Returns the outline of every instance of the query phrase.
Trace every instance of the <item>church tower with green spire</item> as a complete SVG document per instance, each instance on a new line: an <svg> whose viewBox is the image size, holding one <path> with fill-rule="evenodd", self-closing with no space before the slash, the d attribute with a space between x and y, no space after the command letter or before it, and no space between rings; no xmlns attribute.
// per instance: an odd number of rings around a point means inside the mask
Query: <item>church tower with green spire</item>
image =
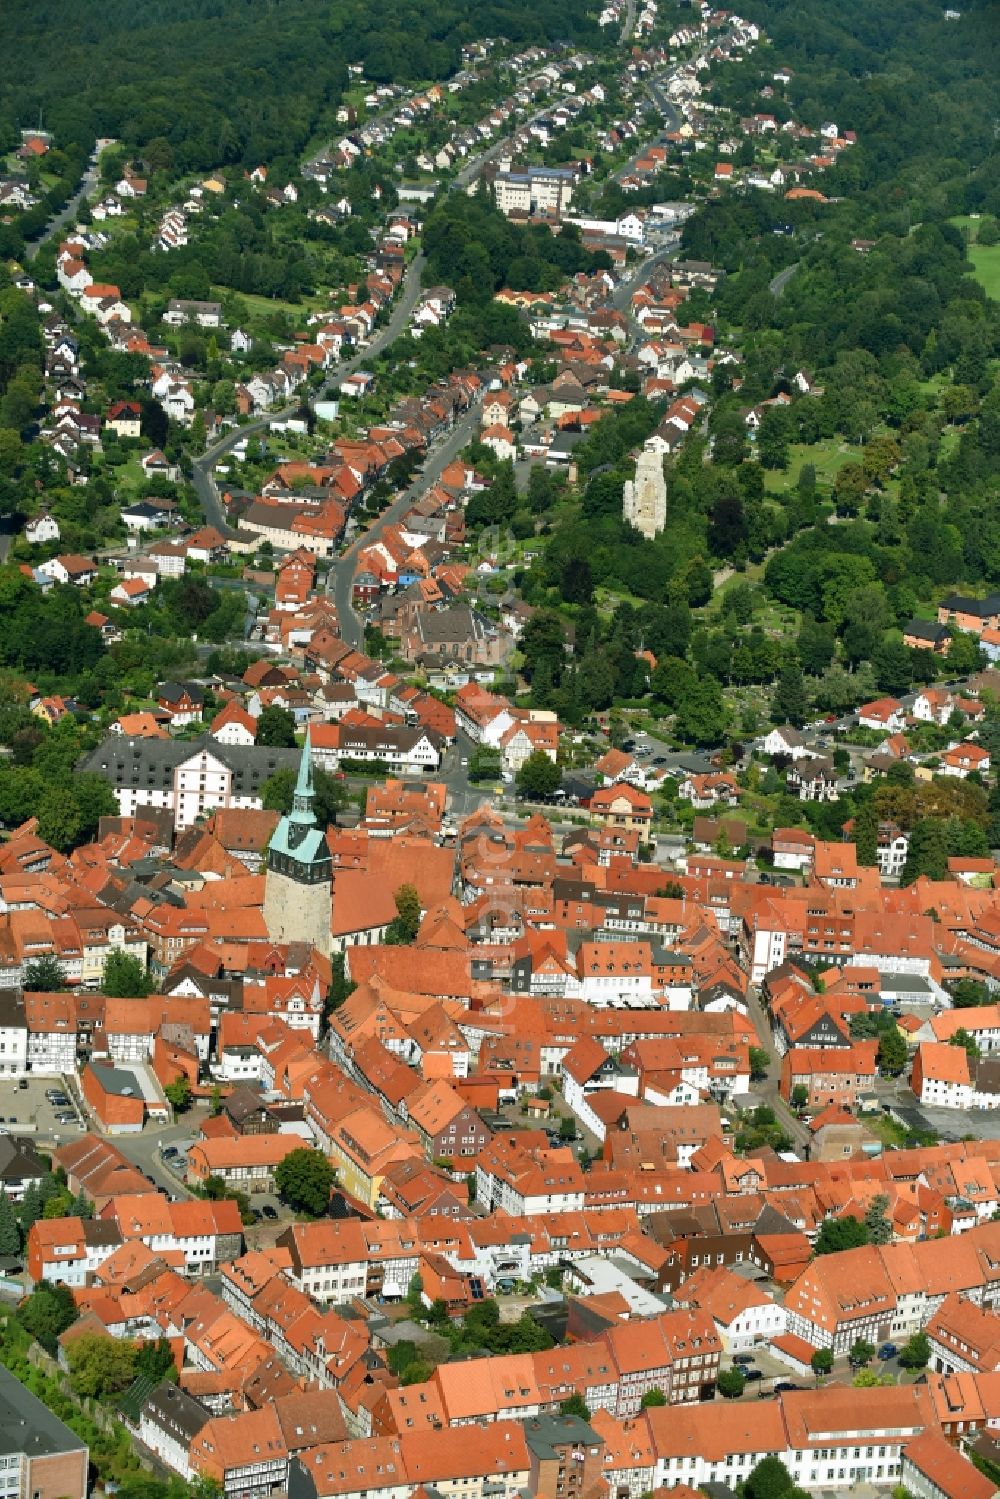
<svg viewBox="0 0 1000 1499"><path fill-rule="evenodd" d="M332 897L332 860L324 829L318 825L314 808L315 795L310 738L307 730L290 812L281 818L269 844L265 887L264 918L270 938L279 943L305 942L313 945L327 956L330 952Z"/></svg>

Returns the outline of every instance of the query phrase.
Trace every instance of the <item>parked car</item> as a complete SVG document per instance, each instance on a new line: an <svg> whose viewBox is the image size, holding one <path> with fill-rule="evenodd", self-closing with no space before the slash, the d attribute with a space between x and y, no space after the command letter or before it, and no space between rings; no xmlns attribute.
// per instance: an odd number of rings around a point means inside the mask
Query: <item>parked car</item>
<svg viewBox="0 0 1000 1499"><path fill-rule="evenodd" d="M273 1206L269 1204L264 1204L261 1209L264 1218L273 1221L278 1218L278 1214Z"/></svg>
<svg viewBox="0 0 1000 1499"><path fill-rule="evenodd" d="M28 1089L28 1082L27 1078L22 1078L19 1080L18 1085L19 1089L23 1091Z"/></svg>
<svg viewBox="0 0 1000 1499"><path fill-rule="evenodd" d="M746 1368L745 1366L742 1370L746 1382L760 1382L763 1378L762 1370L752 1367Z"/></svg>
<svg viewBox="0 0 1000 1499"><path fill-rule="evenodd" d="M897 1346L890 1342L886 1342L879 1350L878 1355L879 1361L888 1361L896 1357L898 1352Z"/></svg>
<svg viewBox="0 0 1000 1499"><path fill-rule="evenodd" d="M742 1366L752 1366L753 1362L753 1355L748 1353L738 1353L733 1355L732 1364Z"/></svg>
<svg viewBox="0 0 1000 1499"><path fill-rule="evenodd" d="M773 1387L774 1393L780 1393L796 1391L803 1387L791 1381L778 1381Z"/></svg>

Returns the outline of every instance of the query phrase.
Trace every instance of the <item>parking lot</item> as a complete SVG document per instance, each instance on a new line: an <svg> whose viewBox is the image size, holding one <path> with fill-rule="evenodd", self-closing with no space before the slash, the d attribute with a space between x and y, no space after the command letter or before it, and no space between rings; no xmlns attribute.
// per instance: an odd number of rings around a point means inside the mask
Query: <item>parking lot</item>
<svg viewBox="0 0 1000 1499"><path fill-rule="evenodd" d="M30 1135L41 1144L64 1144L77 1137L87 1126L86 1115L81 1113L76 1089L57 1075L26 1077L4 1090L4 1099L0 1107L0 1128L9 1133ZM67 1103L50 1099L47 1094L60 1095Z"/></svg>

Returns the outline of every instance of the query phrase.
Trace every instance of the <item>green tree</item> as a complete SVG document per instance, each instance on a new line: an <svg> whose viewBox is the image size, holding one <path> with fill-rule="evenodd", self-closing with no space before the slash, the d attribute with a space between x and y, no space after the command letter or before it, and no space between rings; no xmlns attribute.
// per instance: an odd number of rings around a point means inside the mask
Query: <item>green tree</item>
<svg viewBox="0 0 1000 1499"><path fill-rule="evenodd" d="M919 1370L927 1367L931 1354L931 1349L928 1337L924 1331L918 1331L910 1337L899 1353L898 1359L901 1366L908 1370Z"/></svg>
<svg viewBox="0 0 1000 1499"><path fill-rule="evenodd" d="M801 669L797 662L788 661L782 669L774 692L772 696L771 713L772 720L777 724L790 724L795 727L801 727L805 722L808 712L808 702Z"/></svg>
<svg viewBox="0 0 1000 1499"><path fill-rule="evenodd" d="M68 1211L70 1216L78 1217L82 1220L89 1220L93 1218L94 1212L94 1205L87 1197L82 1187L71 1202Z"/></svg>
<svg viewBox="0 0 1000 1499"><path fill-rule="evenodd" d="M847 1215L842 1217L828 1218L824 1219L815 1241L815 1251L818 1256L861 1246L868 1243L868 1232L863 1222L853 1216Z"/></svg>
<svg viewBox="0 0 1000 1499"><path fill-rule="evenodd" d="M922 875L936 881L947 879L947 862L949 854L945 825L940 818L924 818L917 822L911 832L906 860L900 878L903 885L911 883Z"/></svg>
<svg viewBox="0 0 1000 1499"><path fill-rule="evenodd" d="M31 1181L26 1189L20 1204L19 1217L23 1232L26 1235L32 1224L41 1217L43 1204L39 1187L36 1182Z"/></svg>
<svg viewBox="0 0 1000 1499"><path fill-rule="evenodd" d="M972 1008L991 1003L989 992L986 985L972 980L963 979L954 984L951 990L953 1007L957 1009Z"/></svg>
<svg viewBox="0 0 1000 1499"><path fill-rule="evenodd" d="M725 1399L737 1399L743 1395L746 1385L746 1378L738 1366L720 1371L716 1381L719 1392Z"/></svg>
<svg viewBox="0 0 1000 1499"><path fill-rule="evenodd" d="M692 685L675 708L675 724L680 737L698 746L713 746L719 744L725 736L728 719L728 715L720 684L714 676L707 675L694 678Z"/></svg>
<svg viewBox="0 0 1000 1499"><path fill-rule="evenodd" d="M18 1309L18 1318L28 1333L33 1337L50 1353L56 1355L58 1337L77 1320L79 1314L71 1291L64 1284L54 1284L42 1280Z"/></svg>
<svg viewBox="0 0 1000 1499"><path fill-rule="evenodd" d="M342 952L334 955L331 963L332 977L327 999L326 1012L328 1016L336 1011L354 991L357 987L356 982L347 978L346 971L346 958Z"/></svg>
<svg viewBox="0 0 1000 1499"><path fill-rule="evenodd" d="M257 725L256 743L261 746L280 748L294 748L296 743L295 736L295 716L288 710L275 705L263 709L258 718Z"/></svg>
<svg viewBox="0 0 1000 1499"><path fill-rule="evenodd" d="M576 1416L585 1421L589 1421L591 1416L590 1410L583 1398L578 1392L575 1392L561 1403L559 1408L562 1415Z"/></svg>
<svg viewBox="0 0 1000 1499"><path fill-rule="evenodd" d="M79 840L83 824L79 808L70 788L53 786L45 791L37 807L38 829L39 837L58 851L64 853L70 851Z"/></svg>
<svg viewBox="0 0 1000 1499"><path fill-rule="evenodd" d="M949 1040L949 1044L963 1048L970 1059L978 1058L981 1054L979 1045L966 1029L963 1027L956 1030Z"/></svg>
<svg viewBox="0 0 1000 1499"><path fill-rule="evenodd" d="M832 1348L824 1347L815 1350L810 1359L812 1369L817 1378L828 1375L832 1372L834 1361Z"/></svg>
<svg viewBox="0 0 1000 1499"><path fill-rule="evenodd" d="M392 945L408 945L413 942L419 929L421 916L421 906L418 891L414 885L406 883L395 892L394 899L397 915L387 928L386 941Z"/></svg>
<svg viewBox="0 0 1000 1499"><path fill-rule="evenodd" d="M758 432L757 447L759 461L764 468L778 470L786 469L788 463L788 451L792 427L790 412L785 408L778 406L769 406L765 409Z"/></svg>
<svg viewBox="0 0 1000 1499"><path fill-rule="evenodd" d="M469 780L475 783L486 781L496 782L500 777L502 770L502 758L500 752L483 745L477 745L469 759L468 774Z"/></svg>
<svg viewBox="0 0 1000 1499"><path fill-rule="evenodd" d="M181 1113L190 1107L192 1099L192 1090L190 1082L186 1075L182 1075L164 1087L164 1093L175 1112Z"/></svg>
<svg viewBox="0 0 1000 1499"><path fill-rule="evenodd" d="M894 1024L885 1028L880 1032L877 1056L880 1072L886 1076L899 1076L906 1070L908 1055L906 1042Z"/></svg>
<svg viewBox="0 0 1000 1499"><path fill-rule="evenodd" d="M772 1456L763 1459L756 1465L746 1479L744 1490L747 1499L782 1499L791 1492L793 1486L791 1476L781 1459Z"/></svg>
<svg viewBox="0 0 1000 1499"><path fill-rule="evenodd" d="M574 1141L577 1137L577 1128L576 1121L570 1117L561 1117L559 1124L559 1139L565 1141Z"/></svg>
<svg viewBox="0 0 1000 1499"><path fill-rule="evenodd" d="M75 1393L81 1396L106 1399L127 1389L135 1377L137 1350L135 1344L98 1333L87 1332L73 1338L66 1347L65 1354L70 1373L70 1383Z"/></svg>
<svg viewBox="0 0 1000 1499"><path fill-rule="evenodd" d="M113 949L107 957L102 988L109 997L120 998L141 998L153 994L155 987L154 980L137 957L120 949Z"/></svg>
<svg viewBox="0 0 1000 1499"><path fill-rule="evenodd" d="M557 764L543 751L537 750L530 754L517 772L517 786L522 795L528 799L532 799L551 795L561 784L562 774Z"/></svg>
<svg viewBox="0 0 1000 1499"><path fill-rule="evenodd" d="M858 864L867 867L877 867L877 852L879 819L873 801L870 799L861 804L855 815L853 834Z"/></svg>
<svg viewBox="0 0 1000 1499"><path fill-rule="evenodd" d="M20 1231L13 1206L5 1190L0 1190L0 1256L11 1258L18 1255L21 1247Z"/></svg>
<svg viewBox="0 0 1000 1499"><path fill-rule="evenodd" d="M875 1346L867 1340L859 1337L852 1346L849 1355L849 1359L852 1365L858 1367L868 1365L874 1357L876 1352Z"/></svg>
<svg viewBox="0 0 1000 1499"><path fill-rule="evenodd" d="M809 1095L808 1087L804 1084L798 1083L791 1088L790 1101L793 1108L797 1110L801 1110L805 1108L808 1103Z"/></svg>
<svg viewBox="0 0 1000 1499"><path fill-rule="evenodd" d="M47 955L24 965L23 989L28 992L38 992L51 993L64 991L67 987L60 963L54 956Z"/></svg>
<svg viewBox="0 0 1000 1499"><path fill-rule="evenodd" d="M334 1170L328 1159L320 1151L304 1147L293 1151L278 1164L275 1173L275 1185L280 1196L292 1209L317 1217L324 1213L328 1205L334 1180Z"/></svg>
<svg viewBox="0 0 1000 1499"><path fill-rule="evenodd" d="M176 1384L178 1377L174 1356L169 1340L162 1336L154 1340L144 1340L138 1344L136 1362L136 1375L143 1375L158 1383L164 1380Z"/></svg>
<svg viewBox="0 0 1000 1499"><path fill-rule="evenodd" d="M872 1198L865 1212L864 1222L869 1244L884 1245L892 1241L892 1227L887 1216L889 1198L881 1193Z"/></svg>
<svg viewBox="0 0 1000 1499"><path fill-rule="evenodd" d="M751 1080L758 1081L765 1077L771 1061L770 1054L762 1047L751 1045L749 1049L749 1060L751 1076Z"/></svg>
<svg viewBox="0 0 1000 1499"><path fill-rule="evenodd" d="M660 1387L653 1387L645 1392L641 1397L640 1406L642 1410L667 1406L667 1401L666 1395Z"/></svg>
<svg viewBox="0 0 1000 1499"><path fill-rule="evenodd" d="M414 1272L408 1284L406 1299L411 1312L415 1315L423 1315L425 1310L422 1298L424 1287L422 1276L418 1272Z"/></svg>

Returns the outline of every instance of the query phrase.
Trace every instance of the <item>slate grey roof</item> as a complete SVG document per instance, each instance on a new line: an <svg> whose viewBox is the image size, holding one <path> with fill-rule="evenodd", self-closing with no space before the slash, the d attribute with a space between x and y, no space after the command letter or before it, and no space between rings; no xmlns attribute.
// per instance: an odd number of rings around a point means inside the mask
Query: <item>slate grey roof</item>
<svg viewBox="0 0 1000 1499"><path fill-rule="evenodd" d="M23 1453L32 1458L86 1450L86 1444L4 1367L0 1365L0 1456L11 1456Z"/></svg>
<svg viewBox="0 0 1000 1499"><path fill-rule="evenodd" d="M239 796L257 795L268 778L280 770L297 768L299 756L296 750L254 746L227 746L206 734L192 740L160 740L111 735L79 762L79 769L100 774L117 786L123 787L171 790L175 773L178 767L206 751L216 760L226 765L233 774L233 792Z"/></svg>

